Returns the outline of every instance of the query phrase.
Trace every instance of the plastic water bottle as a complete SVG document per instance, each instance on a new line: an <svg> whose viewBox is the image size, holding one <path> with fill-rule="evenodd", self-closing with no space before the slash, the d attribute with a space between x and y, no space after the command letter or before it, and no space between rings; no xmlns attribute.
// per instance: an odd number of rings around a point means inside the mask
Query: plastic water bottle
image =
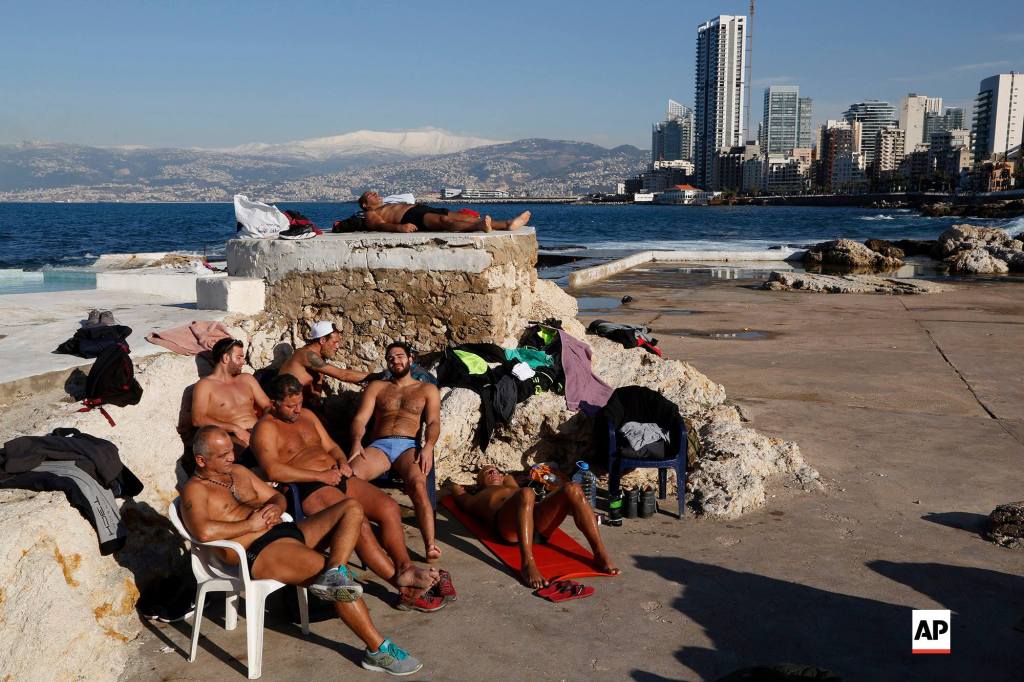
<svg viewBox="0 0 1024 682"><path fill-rule="evenodd" d="M584 461L577 461L576 464L577 469L571 478L572 482L579 484L592 509L596 509L597 478L590 469L589 464Z"/></svg>

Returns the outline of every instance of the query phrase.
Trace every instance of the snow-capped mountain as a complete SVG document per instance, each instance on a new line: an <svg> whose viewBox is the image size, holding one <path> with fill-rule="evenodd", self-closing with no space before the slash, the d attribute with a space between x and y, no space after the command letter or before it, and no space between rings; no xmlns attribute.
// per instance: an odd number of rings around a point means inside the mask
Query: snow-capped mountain
<svg viewBox="0 0 1024 682"><path fill-rule="evenodd" d="M308 159L321 161L356 156L418 157L456 153L477 147L502 143L503 141L454 134L440 129L427 128L417 130L392 132L363 130L332 136L295 141L278 144L252 143L218 151L236 154Z"/></svg>

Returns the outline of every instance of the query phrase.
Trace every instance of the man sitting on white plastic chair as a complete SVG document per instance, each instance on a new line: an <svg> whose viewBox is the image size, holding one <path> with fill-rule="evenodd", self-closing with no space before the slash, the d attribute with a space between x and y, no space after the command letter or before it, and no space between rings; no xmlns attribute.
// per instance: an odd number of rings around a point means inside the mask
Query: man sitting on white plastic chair
<svg viewBox="0 0 1024 682"><path fill-rule="evenodd" d="M360 599L362 588L345 565L355 546L363 519L363 509L355 500L345 499L305 518L299 523L283 522L281 517L286 507L285 497L246 468L234 463L234 448L228 434L220 427L204 426L196 434L192 445L197 469L181 490L181 507L184 524L198 541L231 540L245 548L249 572L254 579L272 579L286 584L304 586L317 597L334 602L337 615L366 645L362 663L363 668L402 675L412 673L423 667L419 661L381 635L374 626L365 603ZM217 549L226 564L237 564L237 556L225 550ZM327 561L318 549L327 549Z"/></svg>

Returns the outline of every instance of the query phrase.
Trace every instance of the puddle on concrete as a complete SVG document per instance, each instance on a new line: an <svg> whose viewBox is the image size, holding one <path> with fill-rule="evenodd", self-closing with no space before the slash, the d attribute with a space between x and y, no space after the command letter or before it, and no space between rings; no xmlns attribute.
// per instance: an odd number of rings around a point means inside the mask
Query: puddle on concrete
<svg viewBox="0 0 1024 682"><path fill-rule="evenodd" d="M578 306L580 312L590 312L604 310L610 310L621 306L621 301L619 298L595 296L585 296L577 298Z"/></svg>
<svg viewBox="0 0 1024 682"><path fill-rule="evenodd" d="M688 336L718 340L764 340L777 337L780 333L755 330L713 330L709 331L688 329L657 329L654 333L673 334L681 336Z"/></svg>

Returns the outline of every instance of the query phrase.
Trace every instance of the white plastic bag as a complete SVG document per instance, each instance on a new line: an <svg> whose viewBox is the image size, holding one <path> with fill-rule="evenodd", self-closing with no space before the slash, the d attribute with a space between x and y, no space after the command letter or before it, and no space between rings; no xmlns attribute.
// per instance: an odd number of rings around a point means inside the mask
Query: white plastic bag
<svg viewBox="0 0 1024 682"><path fill-rule="evenodd" d="M289 221L282 211L273 206L250 200L244 195L234 195L234 205L236 220L240 226L237 236L244 239L257 239L276 238L280 232L289 229Z"/></svg>

